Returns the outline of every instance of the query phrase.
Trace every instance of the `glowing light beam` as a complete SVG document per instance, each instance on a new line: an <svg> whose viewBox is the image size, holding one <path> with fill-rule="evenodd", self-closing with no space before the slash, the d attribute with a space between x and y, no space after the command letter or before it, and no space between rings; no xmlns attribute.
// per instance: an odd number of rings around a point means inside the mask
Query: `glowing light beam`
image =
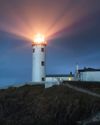
<svg viewBox="0 0 100 125"><path fill-rule="evenodd" d="M99 9L97 8L98 4L97 2L94 2L94 4L90 4L90 1L83 0L81 1L77 1L73 2L72 0L39 0L35 1L35 0L30 1L26 0L16 0L16 2L12 0L12 1L9 5L9 2L2 2L0 0L0 5L2 5L0 8L0 30L2 30L10 33L17 37L27 39L30 41L32 40L33 36L33 34L35 34L39 31L46 36L47 39L53 39L55 36L56 33L56 37L59 37L58 33L62 36L65 34L67 35L72 34L65 31L65 33L61 33L64 29L70 29L68 28L74 26L72 25L81 20L88 16L86 15L91 15L91 13L96 13L94 12L100 11L100 7ZM87 29L87 24L86 27Z"/></svg>

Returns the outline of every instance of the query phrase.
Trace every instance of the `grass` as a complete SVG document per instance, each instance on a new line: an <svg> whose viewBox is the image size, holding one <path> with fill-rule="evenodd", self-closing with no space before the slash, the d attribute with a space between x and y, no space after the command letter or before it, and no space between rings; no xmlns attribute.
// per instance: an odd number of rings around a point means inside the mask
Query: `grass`
<svg viewBox="0 0 100 125"><path fill-rule="evenodd" d="M77 121L85 119L89 117L94 113L100 111L100 99L89 96L89 95L78 92L77 92L62 85L58 86L54 86L50 88L45 89L43 85L36 85L34 86L30 85L26 85L18 88L14 87L10 87L10 88L3 90L5 89L0 90L0 124L3 125L67 125L76 125L76 123Z"/></svg>

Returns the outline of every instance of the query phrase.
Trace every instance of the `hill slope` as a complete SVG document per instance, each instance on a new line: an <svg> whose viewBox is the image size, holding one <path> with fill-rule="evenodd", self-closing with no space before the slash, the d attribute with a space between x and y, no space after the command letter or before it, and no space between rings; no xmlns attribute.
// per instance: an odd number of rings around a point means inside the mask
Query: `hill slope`
<svg viewBox="0 0 100 125"><path fill-rule="evenodd" d="M52 88L45 89L44 86L38 86L27 85L17 88L9 88L5 90L0 90L0 125L76 125L76 122L87 118L91 116L93 114L99 111L100 111L100 99L98 98L93 97L83 93L77 92L62 85L58 86L50 87Z"/></svg>

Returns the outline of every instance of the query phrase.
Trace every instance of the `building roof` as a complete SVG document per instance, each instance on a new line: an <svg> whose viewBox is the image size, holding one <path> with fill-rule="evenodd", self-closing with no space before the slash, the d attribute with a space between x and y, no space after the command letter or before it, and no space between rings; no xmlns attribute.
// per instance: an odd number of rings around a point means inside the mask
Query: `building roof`
<svg viewBox="0 0 100 125"><path fill-rule="evenodd" d="M80 69L77 71L81 72L85 72L89 71L90 72L95 71L93 72L98 71L100 71L100 69L88 68L83 68L85 69Z"/></svg>
<svg viewBox="0 0 100 125"><path fill-rule="evenodd" d="M47 75L45 76L47 77L74 77L74 74L49 74Z"/></svg>

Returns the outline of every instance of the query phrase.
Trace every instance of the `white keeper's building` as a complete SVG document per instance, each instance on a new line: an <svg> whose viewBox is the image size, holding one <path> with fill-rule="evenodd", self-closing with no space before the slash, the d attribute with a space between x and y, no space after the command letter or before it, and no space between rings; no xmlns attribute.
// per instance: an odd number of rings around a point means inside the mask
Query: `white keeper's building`
<svg viewBox="0 0 100 125"><path fill-rule="evenodd" d="M96 81L100 82L100 69L86 68L82 69L79 69L77 73L79 73L77 75L77 79L81 81Z"/></svg>

